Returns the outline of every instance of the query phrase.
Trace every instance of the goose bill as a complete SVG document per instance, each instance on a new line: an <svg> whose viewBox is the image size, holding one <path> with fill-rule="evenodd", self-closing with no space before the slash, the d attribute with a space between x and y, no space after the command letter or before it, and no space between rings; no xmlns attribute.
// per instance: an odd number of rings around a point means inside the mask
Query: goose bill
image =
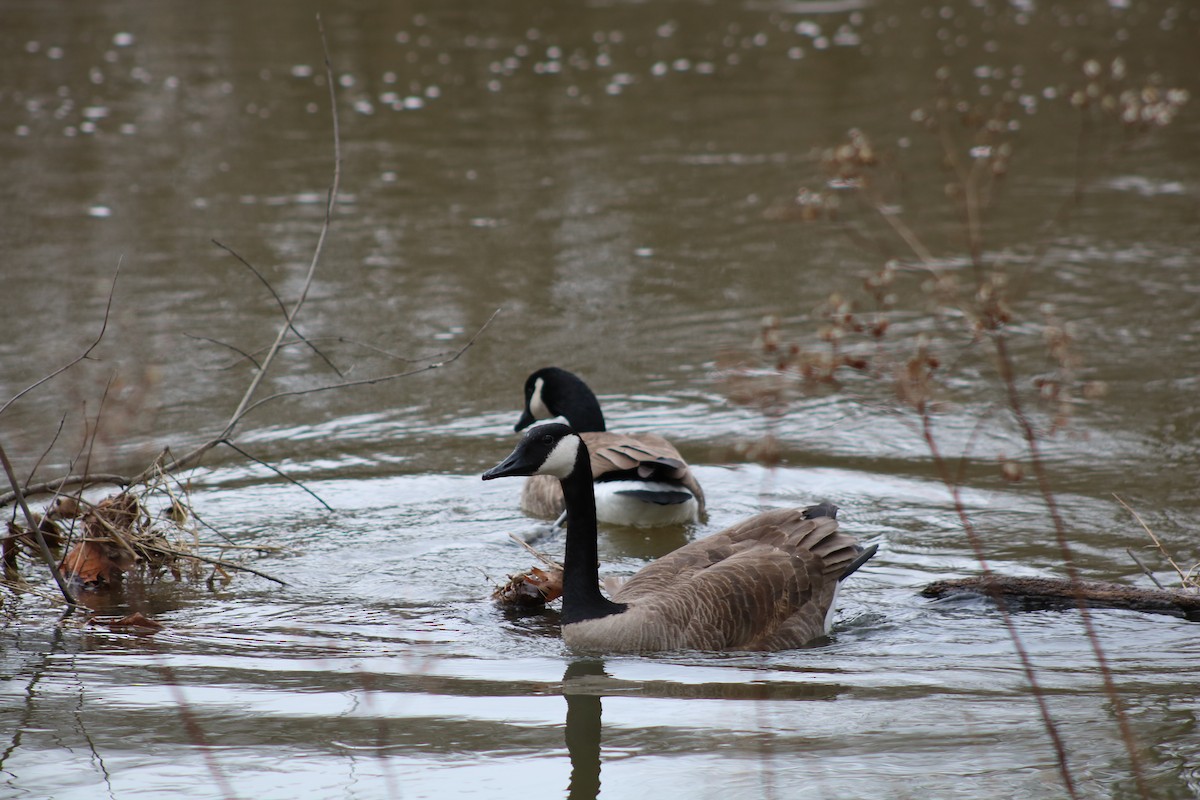
<svg viewBox="0 0 1200 800"><path fill-rule="evenodd" d="M500 463L487 471L482 476L483 481L502 477L515 476L529 476L535 473L540 464L529 457L524 448L518 448Z"/></svg>

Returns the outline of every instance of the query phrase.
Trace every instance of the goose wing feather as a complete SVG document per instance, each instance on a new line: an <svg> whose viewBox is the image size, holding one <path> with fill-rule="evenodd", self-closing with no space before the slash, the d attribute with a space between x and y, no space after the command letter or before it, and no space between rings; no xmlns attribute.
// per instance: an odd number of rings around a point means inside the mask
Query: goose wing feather
<svg viewBox="0 0 1200 800"><path fill-rule="evenodd" d="M589 451L593 480L600 480L619 472L634 473L638 478L678 482L696 497L700 513L703 513L705 503L702 489L687 464L674 447L664 438L656 434L623 434L608 432L580 433ZM565 507L559 479L544 475L535 475L527 479L522 489L521 507L527 514L550 519L559 515Z"/></svg>
<svg viewBox="0 0 1200 800"><path fill-rule="evenodd" d="M838 532L836 521L827 518L805 519L800 509L786 509L764 513L712 536L691 543L649 565L624 584L613 599L630 605L629 611L611 618L612 628L606 635L621 636L617 628L628 629L631 640L611 642L620 649L779 649L798 646L824 634L824 620L832 602L838 577L858 552L853 537Z"/></svg>
<svg viewBox="0 0 1200 800"><path fill-rule="evenodd" d="M581 434L589 450L594 481L613 471L637 471L639 478L678 481L696 496L701 512L705 504L703 491L687 463L672 444L661 435L650 433L627 434L608 432L593 432Z"/></svg>

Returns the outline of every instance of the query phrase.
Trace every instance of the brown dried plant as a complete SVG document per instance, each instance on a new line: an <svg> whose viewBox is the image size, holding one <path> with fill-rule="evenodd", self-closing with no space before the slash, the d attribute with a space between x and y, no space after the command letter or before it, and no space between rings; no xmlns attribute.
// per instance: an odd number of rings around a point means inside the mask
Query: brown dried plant
<svg viewBox="0 0 1200 800"><path fill-rule="evenodd" d="M993 456L1003 480L1020 481L1030 474L1048 511L1068 579L1075 586L1081 582L1041 450L1045 439L1071 429L1072 414L1079 403L1104 396L1103 383L1083 380L1074 327L1047 304L1039 307L1040 319L1030 313L1026 299L1013 291L1012 271L1006 258L985 249L987 214L1009 174L1018 139L1020 98L1010 91L997 98L967 99L956 90L948 68L936 74L938 90L932 102L912 112L911 119L935 140L946 177L943 192L960 223L965 253L939 257L910 223L895 195L902 182L890 154L881 153L862 130L850 130L846 140L822 151L822 189L803 188L790 205L769 211L771 218L845 222L849 208L864 209L909 252L905 259L890 258L864 278L855 296L837 293L816 309L818 329L798 343L786 343L777 316L765 319L754 348L720 358L728 396L734 403L759 408L768 419L778 419L795 397L810 391L843 390L850 381L865 380L889 384L895 405L910 413L953 500L959 520L986 577L991 574L986 553L961 494L976 435L956 464L943 453L937 432L937 416L953 406L949 382L966 363L992 376L998 402L1025 445L1018 459L999 452ZM1123 59L1115 59L1106 69L1095 61L1083 62L1080 87L1069 96L1080 123L1074 195L1052 219L1059 223L1078 205L1088 182L1086 164L1109 161L1141 136L1170 123L1189 98L1185 90L1131 85ZM1124 739L1139 794L1148 796L1139 751L1087 607L1081 600L1077 606ZM1039 685L1035 671L1004 604L1000 608L1057 754L1060 776L1070 796L1078 796L1066 751ZM1013 353L1014 322L1020 319L1025 329L1041 330L1044 364L1034 375ZM893 319L901 293L924 321L898 334ZM1104 124L1119 131L1117 146L1097 156L1091 138ZM881 234L870 233L867 240L879 247Z"/></svg>
<svg viewBox="0 0 1200 800"><path fill-rule="evenodd" d="M256 268L230 248L217 242L260 280L275 299L283 318L272 343L256 356L227 344L255 365L253 377L225 423L202 443L180 455L165 447L142 472L132 475L101 473L90 468L98 440L143 421L142 409L156 377L149 373L137 385L125 385L116 374L108 378L100 406L102 411L111 394L121 401L119 408L107 407L114 428L101 427L102 413L85 420L83 469L75 473L76 457L67 475L35 484L32 475L19 481L0 442L0 457L11 491L0 491L0 508L14 503L23 514L25 526L17 525L15 513L7 536L0 538L0 558L11 585L28 591L28 587L19 583L19 560L24 542L33 543L69 606L77 605L70 581L89 589L113 584L133 566L177 573L179 563L204 563L214 567L210 582L229 569L247 571L280 583L286 582L236 563L199 554L198 547L209 546L180 522L172 529L162 518L149 522L147 498L168 498L167 507L182 518L188 504L165 488L175 475L199 465L210 450L223 446L293 482L328 509L323 500L276 468L253 457L234 441L246 418L263 406L298 396L390 382L451 365L460 359L497 317L499 309L457 349L411 361L401 371L351 380L298 329L296 321L312 288L338 203L342 158L336 88L322 24L318 16L332 120L332 180L326 198L323 221L297 296L287 304ZM71 580L65 579L43 534L43 526L26 501L29 496L77 491L100 485L115 485L129 488L90 507L75 495L83 510L83 538L60 564ZM338 375L338 382L267 393L264 383L279 352L294 345L306 345ZM99 335L78 357L17 393L0 407L0 415L21 398L92 356L103 340L112 309L113 293L111 289ZM226 541L212 546L237 549ZM245 550L272 549L252 546Z"/></svg>

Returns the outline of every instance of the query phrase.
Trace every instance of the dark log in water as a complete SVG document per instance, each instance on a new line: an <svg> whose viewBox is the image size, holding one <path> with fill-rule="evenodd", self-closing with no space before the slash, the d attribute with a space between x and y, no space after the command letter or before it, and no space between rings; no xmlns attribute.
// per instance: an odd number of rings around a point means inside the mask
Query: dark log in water
<svg viewBox="0 0 1200 800"><path fill-rule="evenodd" d="M928 585L920 592L925 597L942 598L966 595L985 596L1019 610L1062 609L1075 607L1080 599L1090 607L1125 609L1148 613L1165 614L1200 622L1200 593L1182 590L1143 589L1113 583L1094 581L1073 582L1066 579L992 576L938 581Z"/></svg>

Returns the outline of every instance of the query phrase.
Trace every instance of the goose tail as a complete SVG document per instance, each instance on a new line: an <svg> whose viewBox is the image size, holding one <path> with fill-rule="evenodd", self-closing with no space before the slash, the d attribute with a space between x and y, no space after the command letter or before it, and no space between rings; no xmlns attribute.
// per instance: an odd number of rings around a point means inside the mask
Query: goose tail
<svg viewBox="0 0 1200 800"><path fill-rule="evenodd" d="M857 548L859 552L855 558L846 568L838 578L839 582L844 580L855 572L876 554L878 547L878 543L865 548L861 547Z"/></svg>
<svg viewBox="0 0 1200 800"><path fill-rule="evenodd" d="M835 504L826 502L807 507L801 512L804 519L815 519L825 517L836 520L838 508Z"/></svg>

